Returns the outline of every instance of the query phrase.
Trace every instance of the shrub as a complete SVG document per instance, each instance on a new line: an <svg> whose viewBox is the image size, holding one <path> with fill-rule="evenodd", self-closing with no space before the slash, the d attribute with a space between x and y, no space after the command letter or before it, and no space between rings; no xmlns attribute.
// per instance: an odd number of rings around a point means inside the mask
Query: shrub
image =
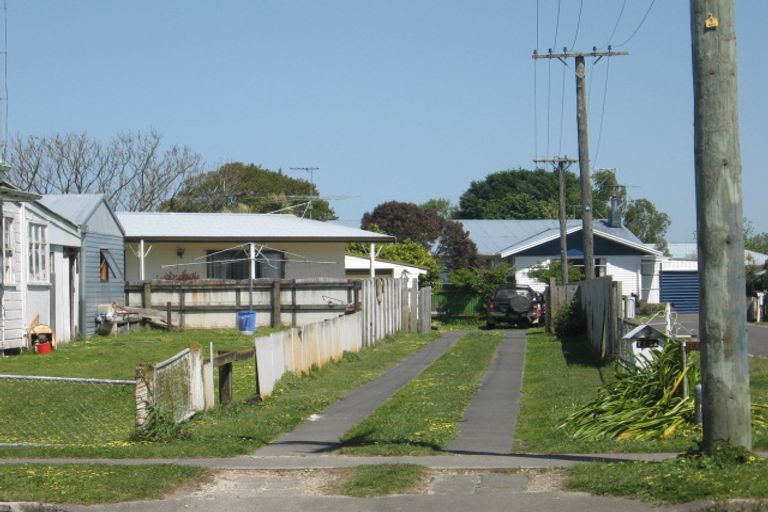
<svg viewBox="0 0 768 512"><path fill-rule="evenodd" d="M559 309L557 313L554 317L552 326L555 333L559 338L574 337L582 335L586 333L586 319L583 315L581 305L577 297Z"/></svg>
<svg viewBox="0 0 768 512"><path fill-rule="evenodd" d="M165 442L180 439L185 439L189 437L189 433L184 424L175 422L171 413L161 407L155 407L150 410L146 423L142 428L136 429L131 436L131 441Z"/></svg>

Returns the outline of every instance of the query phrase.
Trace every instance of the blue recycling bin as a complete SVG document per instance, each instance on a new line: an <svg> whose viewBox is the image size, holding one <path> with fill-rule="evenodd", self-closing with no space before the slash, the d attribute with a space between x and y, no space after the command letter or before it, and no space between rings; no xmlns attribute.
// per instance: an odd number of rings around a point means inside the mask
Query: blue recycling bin
<svg viewBox="0 0 768 512"><path fill-rule="evenodd" d="M249 335L254 333L255 329L256 319L256 311L239 311L237 314L237 322L238 328L241 334Z"/></svg>

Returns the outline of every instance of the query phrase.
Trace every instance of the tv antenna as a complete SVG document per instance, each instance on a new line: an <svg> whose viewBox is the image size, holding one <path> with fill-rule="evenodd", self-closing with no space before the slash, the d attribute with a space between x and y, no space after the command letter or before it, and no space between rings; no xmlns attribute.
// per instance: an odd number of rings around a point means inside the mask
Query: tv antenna
<svg viewBox="0 0 768 512"><path fill-rule="evenodd" d="M289 170L294 171L303 171L308 173L310 178L309 180L310 184L314 187L314 171L320 170L319 169L319 167L290 167Z"/></svg>

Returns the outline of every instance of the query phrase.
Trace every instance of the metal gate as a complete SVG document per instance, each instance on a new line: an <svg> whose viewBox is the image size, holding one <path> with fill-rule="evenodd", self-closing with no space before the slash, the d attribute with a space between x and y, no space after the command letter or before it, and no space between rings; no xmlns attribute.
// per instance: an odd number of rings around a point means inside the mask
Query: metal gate
<svg viewBox="0 0 768 512"><path fill-rule="evenodd" d="M681 313L697 313L699 309L699 296L698 271L661 271L661 302L667 302L671 303L674 310Z"/></svg>

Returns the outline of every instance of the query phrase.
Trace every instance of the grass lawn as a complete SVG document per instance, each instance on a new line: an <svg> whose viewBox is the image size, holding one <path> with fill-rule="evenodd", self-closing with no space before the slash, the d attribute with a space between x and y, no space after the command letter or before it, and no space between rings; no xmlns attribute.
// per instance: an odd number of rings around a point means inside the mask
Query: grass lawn
<svg viewBox="0 0 768 512"><path fill-rule="evenodd" d="M226 408L218 408L195 417L184 426L189 438L162 443L128 442L127 436L107 441L99 439L99 432L85 424L81 425L82 430L92 435L88 441L75 444L31 447L0 447L0 457L52 457L61 456L84 457L158 457L229 456L248 453L294 427L311 414L320 412L328 405L340 399L353 389L370 380L434 339L438 333L424 335L401 334L382 341L374 347L346 357L337 362L303 376L287 375L278 384L273 395L261 403L251 404L240 402ZM253 391L253 362L244 362L251 365L249 370L235 366L235 397L243 398ZM234 349L252 346L252 337L239 337L233 330L231 334L224 333L215 346ZM163 344L170 356L187 343L161 338L167 335L163 332L154 344ZM189 336L189 340L205 343L217 333L212 331L181 333ZM132 347L125 337L115 341L107 340L88 341L83 344L114 343L127 343L119 346L121 354L124 347ZM94 349L86 350L83 367L96 367ZM78 367L77 349L60 352L72 360L71 366ZM126 364L141 360L137 354L120 356ZM110 358L111 351L102 352L105 366L115 364ZM39 414L39 409L30 406L22 413L29 415ZM160 349L152 348L152 359L162 360ZM132 403L121 411L132 418L133 412ZM53 363L60 354L56 353L48 364L50 369L56 367ZM64 375L67 365L61 364L58 370ZM101 376L126 378L123 374ZM20 362L6 360L2 362L20 365ZM89 371L79 374L93 376ZM14 371L21 374L18 366ZM42 358L49 356L28 356Z"/></svg>
<svg viewBox="0 0 768 512"><path fill-rule="evenodd" d="M160 498L182 485L193 485L209 480L209 473L206 469L174 465L141 465L133 466L89 465L50 465L13 464L0 466L0 502L13 501L36 501L52 503L81 504L103 503L147 499Z"/></svg>
<svg viewBox="0 0 768 512"><path fill-rule="evenodd" d="M520 413L516 430L515 449L521 452L545 453L658 452L662 451L681 452L693 447L701 436L679 437L646 441L627 440L623 441L611 440L589 441L572 439L566 431L556 429L566 416L595 397L597 387L614 376L613 364L599 366L592 356L587 345L578 341L562 343L540 330L535 330L528 336ZM768 402L768 358L750 358L753 401ZM756 430L754 437L756 450L768 448L768 433Z"/></svg>
<svg viewBox="0 0 768 512"><path fill-rule="evenodd" d="M768 498L768 459L757 459L750 463L726 463L710 457L682 457L658 463L638 462L609 464L605 463L595 463L576 466L570 470L567 486L570 490L584 491L601 495L626 496L656 502L681 503L703 499L722 500L736 498Z"/></svg>
<svg viewBox="0 0 768 512"><path fill-rule="evenodd" d="M377 455L418 455L434 453L445 448L457 433L457 424L461 419L464 410L473 397L487 370L501 340L501 332L472 331L460 339L453 347L413 380L394 395L365 420L342 436L342 453Z"/></svg>
<svg viewBox="0 0 768 512"><path fill-rule="evenodd" d="M339 486L339 492L344 495L355 497L367 497L405 493L414 489L426 479L427 472L425 467L411 464L382 464L380 465L364 465L354 468L349 477Z"/></svg>

